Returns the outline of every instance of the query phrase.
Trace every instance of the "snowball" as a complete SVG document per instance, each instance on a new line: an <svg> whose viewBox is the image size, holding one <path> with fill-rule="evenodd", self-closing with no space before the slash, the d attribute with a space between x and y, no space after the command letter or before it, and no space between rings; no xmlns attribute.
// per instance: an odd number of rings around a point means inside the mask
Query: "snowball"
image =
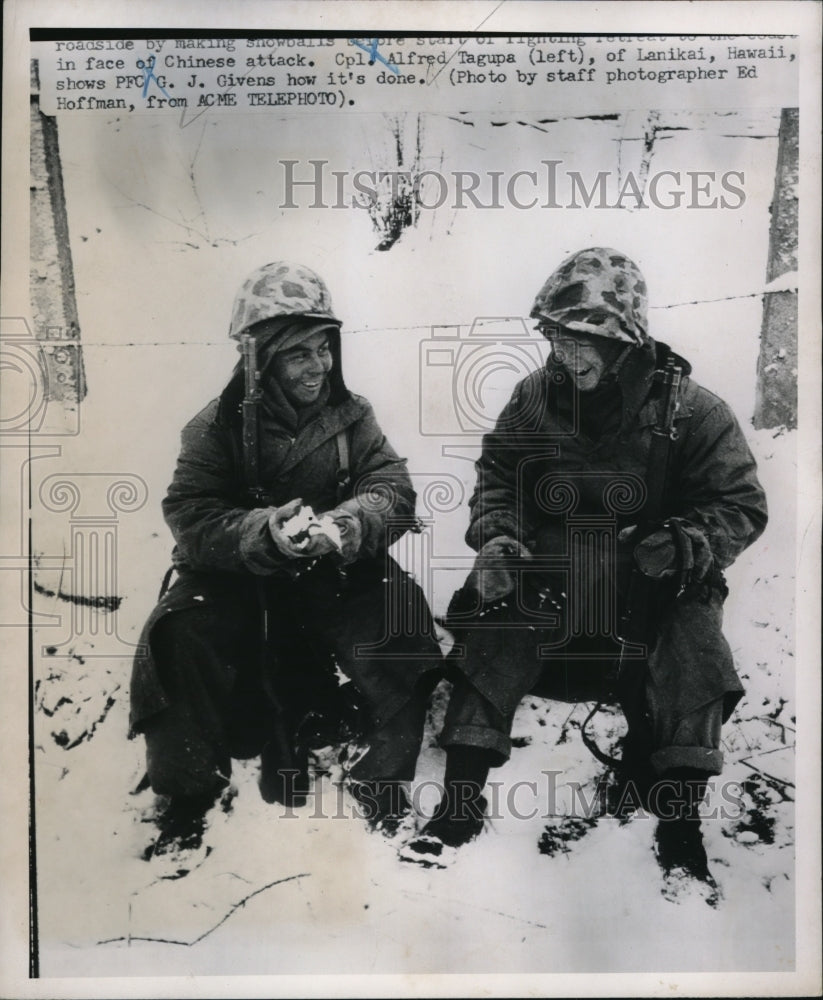
<svg viewBox="0 0 823 1000"><path fill-rule="evenodd" d="M338 550L342 550L342 540L339 528L330 515L326 514L321 517L314 526L310 524L309 533L321 533L329 537Z"/></svg>
<svg viewBox="0 0 823 1000"><path fill-rule="evenodd" d="M318 534L322 534L329 538L338 550L342 550L342 541L339 528L330 515L325 514L318 518L311 507L306 505L301 507L294 515L283 524L283 530L286 535L299 548L306 548L312 536Z"/></svg>

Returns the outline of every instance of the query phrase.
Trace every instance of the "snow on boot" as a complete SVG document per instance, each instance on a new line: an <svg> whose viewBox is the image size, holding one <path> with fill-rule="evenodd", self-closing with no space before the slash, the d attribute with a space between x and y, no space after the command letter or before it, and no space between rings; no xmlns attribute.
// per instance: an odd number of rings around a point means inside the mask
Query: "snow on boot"
<svg viewBox="0 0 823 1000"><path fill-rule="evenodd" d="M206 826L206 814L215 805L216 797L212 792L198 796L171 796L166 807L156 818L159 834L143 853L143 860L151 861L160 878L173 879L182 877L205 860L212 848L203 845L203 836Z"/></svg>
<svg viewBox="0 0 823 1000"><path fill-rule="evenodd" d="M477 801L477 812L467 812L466 816L456 817L449 815L434 816L424 827L421 832L421 838L431 838L449 847L461 847L477 837L482 830L484 825L483 811L486 807L486 799L481 797Z"/></svg>
<svg viewBox="0 0 823 1000"><path fill-rule="evenodd" d="M447 748L447 755L443 797L433 816L415 839L406 846L400 858L421 863L421 857L444 858L444 848L456 849L475 839L482 830L487 802L482 793L487 781L490 768L494 762L494 754L484 747L455 744Z"/></svg>
<svg viewBox="0 0 823 1000"><path fill-rule="evenodd" d="M487 805L485 797L477 793L477 785L470 788L471 795L459 792L455 798L446 793L442 803L417 835L400 850L400 859L426 867L444 868L455 859L457 849L471 842L480 834L484 826L484 815ZM455 790L453 785L451 790L453 796Z"/></svg>
<svg viewBox="0 0 823 1000"><path fill-rule="evenodd" d="M365 819L370 828L390 838L397 833L406 817L410 814L411 807L405 783L397 780L377 779L373 780L351 781L348 790L359 807L359 817Z"/></svg>
<svg viewBox="0 0 823 1000"><path fill-rule="evenodd" d="M669 820L659 819L655 834L654 851L663 876L662 896L672 902L681 902L691 896L696 895L715 908L720 900L720 891L709 869L699 818L689 817Z"/></svg>

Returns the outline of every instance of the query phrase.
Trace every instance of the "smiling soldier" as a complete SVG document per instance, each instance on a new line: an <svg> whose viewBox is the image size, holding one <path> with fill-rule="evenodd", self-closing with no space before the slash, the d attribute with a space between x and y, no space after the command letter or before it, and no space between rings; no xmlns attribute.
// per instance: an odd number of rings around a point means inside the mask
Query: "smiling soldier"
<svg viewBox="0 0 823 1000"><path fill-rule="evenodd" d="M306 800L306 746L328 743L352 722L351 699L342 698L337 669L352 681L368 721L368 751L350 771L350 789L374 825L387 824L409 809L404 789L413 776L422 735L426 701L420 678L441 660L424 594L387 554L387 547L414 524L415 496L405 464L384 437L368 401L348 391L342 376L340 326L324 282L305 266L278 261L259 268L244 283L235 299L229 334L243 344L244 354L225 390L184 428L179 460L162 509L176 543L173 560L178 577L149 618L140 640L145 652L135 660L131 690L131 731L146 738L148 780L161 799L159 835L146 856L200 846L206 813L229 782L231 759L261 756L260 790L266 800L295 803Z"/></svg>
<svg viewBox="0 0 823 1000"><path fill-rule="evenodd" d="M449 621L463 654L452 656L455 682L440 743L447 749L446 794L425 831L432 854L469 841L483 829L483 790L490 768L505 763L511 752L510 730L518 702L538 685L567 700L596 700L609 688L609 675L621 674L613 689L629 722L622 758L622 775L642 803L660 816L655 846L662 869L711 884L698 813L707 779L722 772L721 727L743 693L721 625L726 588L722 571L763 532L768 514L753 458L729 406L689 378L690 364L648 336L646 283L636 265L618 250L591 248L572 255L550 276L538 294L531 313L553 350L545 367L522 381L484 441L466 539L478 553L472 573L452 600Z"/></svg>

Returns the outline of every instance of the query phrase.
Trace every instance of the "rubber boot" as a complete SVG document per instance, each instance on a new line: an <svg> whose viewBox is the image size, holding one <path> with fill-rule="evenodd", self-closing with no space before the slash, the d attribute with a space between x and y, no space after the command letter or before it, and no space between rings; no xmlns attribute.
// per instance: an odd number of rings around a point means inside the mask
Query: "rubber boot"
<svg viewBox="0 0 823 1000"><path fill-rule="evenodd" d="M649 809L649 794L654 785L656 776L650 761L651 751L651 743L644 737L637 737L630 731L628 735L622 739L622 750L619 767L616 771L614 782L609 784L607 792L607 813L624 821L628 820L635 811Z"/></svg>
<svg viewBox="0 0 823 1000"><path fill-rule="evenodd" d="M413 779L422 742L428 697L434 685L429 683L435 671L429 671L421 677L416 689L409 701L385 724L370 734L368 751L352 769L349 775L349 792L358 804L360 813L372 829L378 830L386 836L393 836L412 807L408 790Z"/></svg>
<svg viewBox="0 0 823 1000"><path fill-rule="evenodd" d="M719 898L719 889L710 871L702 833L699 807L704 797L707 783L705 774L690 768L678 768L667 772L652 790L650 801L659 817L655 833L654 851L664 879L663 894L672 901L690 891L690 884L699 886L699 891L708 905L715 906Z"/></svg>
<svg viewBox="0 0 823 1000"><path fill-rule="evenodd" d="M174 852L195 852L201 847L207 813L214 805L220 793L217 791L195 796L173 796L156 821L160 832L153 843L147 847L143 855L144 860Z"/></svg>
<svg viewBox="0 0 823 1000"><path fill-rule="evenodd" d="M486 801L482 793L495 755L486 749L477 747L453 745L448 750L443 796L434 814L421 832L421 838L428 838L450 847L459 847L473 840L482 830Z"/></svg>

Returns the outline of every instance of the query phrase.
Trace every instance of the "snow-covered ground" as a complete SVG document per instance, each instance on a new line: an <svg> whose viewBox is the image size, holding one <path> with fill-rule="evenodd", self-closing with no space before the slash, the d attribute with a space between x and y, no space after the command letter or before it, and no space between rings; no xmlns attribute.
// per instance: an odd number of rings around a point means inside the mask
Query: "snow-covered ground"
<svg viewBox="0 0 823 1000"><path fill-rule="evenodd" d="M47 509L35 486L35 550L42 555L36 611L60 617L36 630L36 804L40 962L43 976L424 972L790 971L795 948L794 767L795 719L794 610L796 434L750 430L777 128L772 116L770 138L744 138L725 118L673 133L655 150L655 168L744 169L752 179L749 201L738 213L591 211L430 213L388 252L378 254L366 212L278 212L272 163L287 156L335 155L354 165L376 117L341 135L286 120L255 134L252 157L248 123L204 116L202 129L146 117L119 123L78 118L60 134L89 394L81 409L82 434L64 441L59 463L41 460L36 474L75 477L92 514L108 501L112 481L128 477L141 496L106 523L117 554L107 581L93 580L77 566L78 511ZM151 836L151 792L135 792L143 772L142 743L126 740L130 647L155 599L171 546L158 509L178 448L180 427L222 386L237 355L225 336L233 293L249 269L278 256L301 260L323 273L348 331L343 356L350 387L370 398L389 438L409 460L429 525L427 563L419 539L399 556L412 568L432 566L424 581L436 611L442 611L470 556L462 541L477 438L462 438L421 356L433 326L460 325L464 339L476 318L515 330L544 278L566 253L590 244L618 246L639 261L651 287L652 333L691 359L697 380L727 398L746 429L769 499L771 518L766 534L732 567L725 628L748 693L725 730L727 816L704 821L707 853L722 896L716 908L695 897L666 899L652 848L653 820L568 817L574 785L590 800L603 770L579 739L587 708L526 698L515 720L516 751L497 773L501 806L483 834L443 870L402 862L395 841L369 831L342 790L324 777L318 801L287 816L258 796L254 761L236 764L232 800L210 814L206 856L177 880L140 856ZM446 150L446 167L493 169L560 154L572 169L603 169L621 137L618 123L560 122L554 131L432 119L427 136L431 156ZM436 697L417 778L422 807L432 808L429 782L440 777L443 761L435 742L445 689ZM58 593L121 596L116 612L85 607L79 625ZM517 372L496 372L484 387L487 412L499 409ZM620 716L606 712L594 719L598 741L608 748L622 732ZM193 157L198 162L196 191L187 184Z"/></svg>
<svg viewBox="0 0 823 1000"><path fill-rule="evenodd" d="M743 558L734 571L733 594L747 593L746 601L731 601L727 628L748 692L725 732L726 772L709 804L724 815L703 821L707 850L723 898L713 909L696 896L675 902L666 899L652 848L654 821L640 814L624 825L609 817L587 822L582 797L591 802L602 768L582 745L578 729L589 707L526 698L517 714L513 759L497 773L499 806L483 834L446 869L426 869L401 861L396 850L408 829L393 841L369 830L345 792L324 777L317 800L292 812L262 803L256 785L256 761L236 763L230 812L214 809L205 841L212 851L186 877L176 879L139 857L152 836L150 791L133 794L143 773L142 746L125 740L129 662L85 659L90 650L77 643L72 659L43 658L37 695L37 810L41 956L43 975L166 975L298 972L535 972L791 970L794 951L793 751L795 727L790 550L780 528L791 520L791 498L772 506L772 523L758 552ZM793 437L762 432L754 437L766 489L793 475ZM431 781L442 777L442 752L434 746L439 711L434 710L417 776L421 812L433 807ZM594 731L605 748L623 731L619 714L597 715ZM141 584L151 591L156 579L149 575ZM154 541L147 530L141 541L150 549Z"/></svg>

